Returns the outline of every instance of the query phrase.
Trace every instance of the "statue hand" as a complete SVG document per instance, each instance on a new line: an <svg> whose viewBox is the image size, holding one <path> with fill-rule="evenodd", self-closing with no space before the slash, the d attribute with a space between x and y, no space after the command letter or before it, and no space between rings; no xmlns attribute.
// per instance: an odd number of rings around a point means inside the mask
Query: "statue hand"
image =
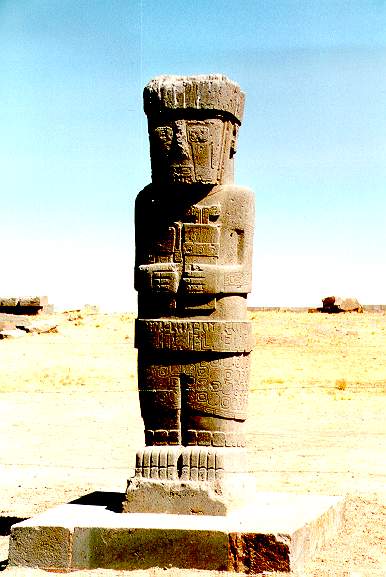
<svg viewBox="0 0 386 577"><path fill-rule="evenodd" d="M152 288L153 293L177 293L178 287L178 276L176 271L170 270L161 270L159 271L154 271L152 274L152 282L151 280Z"/></svg>
<svg viewBox="0 0 386 577"><path fill-rule="evenodd" d="M164 294L177 293L178 287L178 274L176 266L172 263L157 263L149 265L142 265L138 267L136 287L139 291L143 290L152 292L156 294Z"/></svg>
<svg viewBox="0 0 386 577"><path fill-rule="evenodd" d="M182 285L183 291L187 294L217 294L218 276L218 271L216 266L206 265L199 265L192 265L191 270L184 271L182 281Z"/></svg>

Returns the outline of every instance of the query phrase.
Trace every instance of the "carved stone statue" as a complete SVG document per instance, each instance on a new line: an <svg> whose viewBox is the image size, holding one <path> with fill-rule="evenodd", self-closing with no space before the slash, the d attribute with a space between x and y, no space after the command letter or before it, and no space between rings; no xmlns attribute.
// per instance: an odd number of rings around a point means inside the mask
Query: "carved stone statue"
<svg viewBox="0 0 386 577"><path fill-rule="evenodd" d="M142 417L144 421L146 448L138 452L135 481L129 481L125 510L138 510L134 495L140 485L159 487L160 481L205 482L214 483L224 478L228 471L240 473L240 456L245 445L243 426L246 416L250 358L252 343L251 323L247 319L246 297L251 287L251 262L254 210L253 193L248 189L233 184L233 165L238 129L242 119L244 96L238 85L221 75L184 77L160 76L149 82L144 91L144 108L148 118L152 174L152 183L138 194L135 211L136 240L135 287L138 292L138 318L136 322L136 346L138 350L138 384Z"/></svg>

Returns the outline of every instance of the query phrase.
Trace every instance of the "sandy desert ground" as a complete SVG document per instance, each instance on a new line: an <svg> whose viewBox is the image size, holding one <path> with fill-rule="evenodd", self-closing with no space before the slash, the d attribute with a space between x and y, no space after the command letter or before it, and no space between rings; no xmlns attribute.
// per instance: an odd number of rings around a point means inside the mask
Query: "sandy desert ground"
<svg viewBox="0 0 386 577"><path fill-rule="evenodd" d="M266 491L348 495L345 525L333 543L327 544L306 570L306 577L382 577L386 575L385 537L386 511L385 407L386 401L386 313L374 313L329 315L286 312L254 312L252 316L256 336L251 383L248 440L251 455L250 468L256 478L257 490ZM93 491L124 491L127 479L133 471L135 449L143 444L142 427L136 390L136 357L133 345L133 316L128 314L107 315L76 311L57 315L58 332L26 336L19 339L0 341L0 530L0 568L7 577L46 575L43 571L9 567L6 563L9 526L15 519L26 518L55 504L66 502ZM132 572L137 577L144 575L209 575L202 571L189 571L166 569ZM78 571L79 577L100 575L112 577L129 573L108 570Z"/></svg>

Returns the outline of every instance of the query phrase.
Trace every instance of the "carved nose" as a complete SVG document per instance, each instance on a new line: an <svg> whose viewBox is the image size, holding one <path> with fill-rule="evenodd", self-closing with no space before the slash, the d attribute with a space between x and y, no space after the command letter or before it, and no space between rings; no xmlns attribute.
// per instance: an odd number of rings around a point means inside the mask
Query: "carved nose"
<svg viewBox="0 0 386 577"><path fill-rule="evenodd" d="M189 147L187 142L186 133L185 127L177 124L175 128L173 141L172 145L175 156L178 160L184 160L189 159Z"/></svg>

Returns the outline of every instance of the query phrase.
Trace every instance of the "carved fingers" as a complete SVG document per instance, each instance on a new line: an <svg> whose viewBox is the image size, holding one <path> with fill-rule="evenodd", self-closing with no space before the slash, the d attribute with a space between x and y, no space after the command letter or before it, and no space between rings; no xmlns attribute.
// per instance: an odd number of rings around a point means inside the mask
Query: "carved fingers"
<svg viewBox="0 0 386 577"><path fill-rule="evenodd" d="M179 276L177 268L173 263L158 263L154 265L142 265L138 267L137 272L136 286L137 290L150 291L156 294L162 294L177 293L179 281Z"/></svg>
<svg viewBox="0 0 386 577"><path fill-rule="evenodd" d="M204 294L215 294L218 292L219 278L219 267L211 265L201 264L203 265L194 265L191 270L184 271L182 281L182 291L189 294L199 293Z"/></svg>
<svg viewBox="0 0 386 577"><path fill-rule="evenodd" d="M240 265L209 265L202 264L198 265L193 265L191 270L183 272L182 285L183 292L191 294L195 293L208 294L245 294L250 291L251 277L250 272Z"/></svg>

